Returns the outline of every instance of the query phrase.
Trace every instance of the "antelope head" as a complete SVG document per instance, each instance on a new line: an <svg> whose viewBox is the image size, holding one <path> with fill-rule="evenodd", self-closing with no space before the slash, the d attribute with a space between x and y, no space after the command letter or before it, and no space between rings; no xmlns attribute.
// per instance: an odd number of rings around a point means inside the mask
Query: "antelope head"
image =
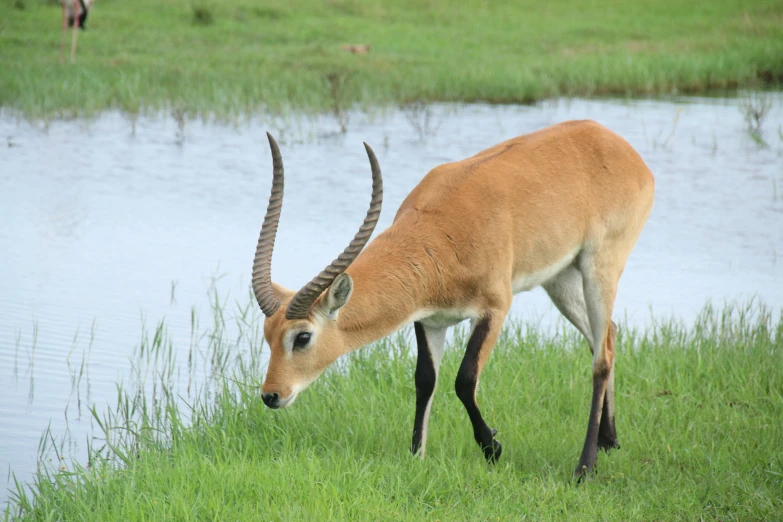
<svg viewBox="0 0 783 522"><path fill-rule="evenodd" d="M341 355L352 349L337 323L338 312L350 299L353 289L353 281L345 271L358 255L369 239L379 218L383 193L381 172L375 153L364 143L370 162L373 182L370 207L361 227L347 248L318 275L296 293L272 282L271 277L271 259L282 206L284 187L284 170L281 154L273 137L267 132L273 159L273 182L268 206L255 253L252 275L252 287L259 306L265 315L264 336L271 351L266 377L262 387L262 397L265 404L272 408L286 407L293 403L298 394L317 378L323 371Z"/></svg>

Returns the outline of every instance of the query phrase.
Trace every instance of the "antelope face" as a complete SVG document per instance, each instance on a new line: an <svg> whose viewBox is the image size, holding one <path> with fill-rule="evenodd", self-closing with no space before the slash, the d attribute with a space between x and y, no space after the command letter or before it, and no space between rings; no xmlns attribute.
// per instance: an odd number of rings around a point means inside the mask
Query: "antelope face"
<svg viewBox="0 0 783 522"><path fill-rule="evenodd" d="M291 405L299 393L306 388L330 365L341 355L349 350L337 323L338 310L349 300L353 287L351 279L347 274L341 274L323 295L313 303L309 316L305 319L287 319L283 308L266 319L264 325L264 335L271 352L267 373L262 388L262 399L269 408L283 408ZM293 292L274 285L281 302L286 302L294 296Z"/></svg>
<svg viewBox="0 0 783 522"><path fill-rule="evenodd" d="M273 179L271 195L254 258L252 282L255 297L266 318L264 325L264 335L271 352L266 378L262 388L262 398L265 404L272 408L286 407L293 403L297 395L318 377L331 363L348 350L347 343L337 324L338 311L350 298L353 288L351 277L343 273L358 255L371 236L380 214L383 190L380 168L372 149L364 143L371 165L373 183L370 207L360 229L344 252L311 281L295 293L271 282L271 258L282 205L284 182L283 162L279 149L271 135L267 133L273 157Z"/></svg>

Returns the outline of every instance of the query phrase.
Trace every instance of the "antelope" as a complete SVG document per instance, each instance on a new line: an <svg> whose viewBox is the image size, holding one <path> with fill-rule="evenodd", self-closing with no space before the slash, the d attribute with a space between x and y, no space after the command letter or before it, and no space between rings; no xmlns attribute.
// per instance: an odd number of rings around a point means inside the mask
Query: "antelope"
<svg viewBox="0 0 783 522"><path fill-rule="evenodd" d="M403 201L390 227L378 235L364 250L380 215L383 188L380 166L371 146L364 144L372 172L372 197L365 220L346 250L297 293L271 281L271 258L282 205L284 172L281 154L273 137L268 134L273 161L273 184L253 263L252 288L265 318L263 335L272 352L261 391L264 404L272 409L286 407L337 358L413 323L417 347L415 378L416 397L411 452L424 458L429 418L448 327L469 319L471 334L454 385L472 424L474 438L489 463L501 457L502 447L480 412L475 393L479 377L497 340L514 295L541 285L564 317L585 337L592 353L592 399L585 442L574 476L580 480L594 471L598 447L606 451L618 447L614 406L614 359L617 330L611 319L619 278L651 210L654 193L654 177L638 153L620 136L594 121L569 121L505 141L466 159L438 166L431 170Z"/></svg>

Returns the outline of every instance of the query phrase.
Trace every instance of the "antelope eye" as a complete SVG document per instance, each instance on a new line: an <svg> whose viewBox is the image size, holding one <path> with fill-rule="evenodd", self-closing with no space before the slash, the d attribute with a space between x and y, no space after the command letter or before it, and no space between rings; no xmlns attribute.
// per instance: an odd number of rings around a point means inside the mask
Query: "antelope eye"
<svg viewBox="0 0 783 522"><path fill-rule="evenodd" d="M293 349L301 349L307 346L310 341L312 335L308 332L301 332L295 337Z"/></svg>

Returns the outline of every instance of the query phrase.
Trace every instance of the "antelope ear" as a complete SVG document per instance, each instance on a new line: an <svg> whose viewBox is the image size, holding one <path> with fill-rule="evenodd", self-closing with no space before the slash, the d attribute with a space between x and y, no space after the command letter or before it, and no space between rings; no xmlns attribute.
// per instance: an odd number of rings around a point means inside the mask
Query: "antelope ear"
<svg viewBox="0 0 783 522"><path fill-rule="evenodd" d="M273 292L276 297L280 303L285 303L291 299L295 293L295 292L284 287L276 283L272 282L271 284Z"/></svg>
<svg viewBox="0 0 783 522"><path fill-rule="evenodd" d="M336 278L318 304L322 313L328 316L332 320L336 319L338 310L347 303L351 296L353 289L353 282L351 278L348 274L343 273Z"/></svg>

